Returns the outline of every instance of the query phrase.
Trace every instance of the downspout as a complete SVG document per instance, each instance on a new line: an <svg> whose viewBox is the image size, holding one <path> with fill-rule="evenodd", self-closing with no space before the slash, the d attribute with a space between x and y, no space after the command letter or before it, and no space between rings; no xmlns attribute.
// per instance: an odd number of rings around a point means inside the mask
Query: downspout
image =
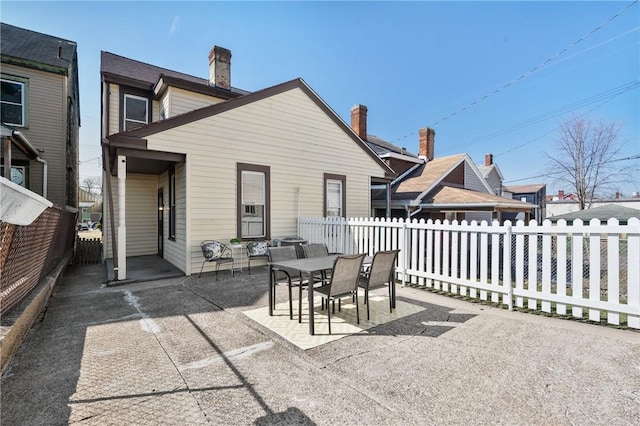
<svg viewBox="0 0 640 426"><path fill-rule="evenodd" d="M119 269L117 242L115 232L115 224L113 202L113 197L111 179L109 147L106 139L102 139L103 161L103 169L105 172L109 212L110 226L112 245L112 252L114 271L114 281L119 279L118 273Z"/></svg>

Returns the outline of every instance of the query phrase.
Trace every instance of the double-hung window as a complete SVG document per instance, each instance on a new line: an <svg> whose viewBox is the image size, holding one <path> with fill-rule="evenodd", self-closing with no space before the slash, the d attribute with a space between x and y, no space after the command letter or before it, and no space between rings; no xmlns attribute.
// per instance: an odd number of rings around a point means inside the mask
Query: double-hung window
<svg viewBox="0 0 640 426"><path fill-rule="evenodd" d="M130 94L124 94L124 130L129 130L137 128L148 123L149 111L149 100L143 97Z"/></svg>
<svg viewBox="0 0 640 426"><path fill-rule="evenodd" d="M256 239L269 238L270 184L270 170L268 166L262 166L238 163L237 168L238 197L238 221L237 232L240 237L246 239Z"/></svg>
<svg viewBox="0 0 640 426"><path fill-rule="evenodd" d="M3 74L0 80L1 85L0 94L0 101L1 121L5 124L18 127L27 127L26 93L28 86L28 80L20 77L10 78Z"/></svg>
<svg viewBox="0 0 640 426"><path fill-rule="evenodd" d="M346 195L345 191L346 181L346 176L341 175L325 174L324 175L324 195L325 193L324 202L324 213L325 217L345 217L346 207Z"/></svg>

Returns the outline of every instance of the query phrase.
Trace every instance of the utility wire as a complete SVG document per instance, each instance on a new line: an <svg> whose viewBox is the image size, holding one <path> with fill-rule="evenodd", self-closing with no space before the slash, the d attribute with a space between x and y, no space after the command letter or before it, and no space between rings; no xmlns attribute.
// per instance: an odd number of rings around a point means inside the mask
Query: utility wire
<svg viewBox="0 0 640 426"><path fill-rule="evenodd" d="M457 150L474 144L478 142L500 136L540 122L545 121L595 103L600 102L598 105L581 115L584 115L606 103L618 96L640 86L640 80L638 81L632 81L608 90L577 101L572 103L527 119L506 129L500 130L483 136L470 139L462 144L451 147L447 152L452 152Z"/></svg>
<svg viewBox="0 0 640 426"><path fill-rule="evenodd" d="M544 67L573 47L603 28L638 2L638 0L635 0L606 21L577 40L559 51L557 53L536 66L491 92L482 96L466 106L433 123L431 126L432 127L454 116L463 111L472 107L486 99L500 92Z"/></svg>
<svg viewBox="0 0 640 426"><path fill-rule="evenodd" d="M498 88L482 96L469 104L438 120L430 125L429 127L433 127L442 122L447 120L489 98L536 72L546 66L568 50L575 46L598 31L603 28L636 4L640 0L635 0L619 11L613 16L592 30L547 59L514 79L509 81ZM412 132L408 134L392 141L395 142L405 139L408 137L416 134L416 132ZM602 45L603 43L598 44Z"/></svg>
<svg viewBox="0 0 640 426"><path fill-rule="evenodd" d="M564 173L566 172L562 169L561 171L551 172L539 175L522 178L513 180L506 181L503 183L509 183L532 179L540 177L548 176L552 176ZM636 159L640 159L640 154L635 155L623 158L615 159L603 162L602 164L606 164L621 161L631 160Z"/></svg>

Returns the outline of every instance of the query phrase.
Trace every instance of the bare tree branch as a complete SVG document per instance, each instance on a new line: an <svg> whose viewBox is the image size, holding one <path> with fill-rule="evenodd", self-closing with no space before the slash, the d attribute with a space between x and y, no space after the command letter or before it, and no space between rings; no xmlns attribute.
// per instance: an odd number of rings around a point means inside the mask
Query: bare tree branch
<svg viewBox="0 0 640 426"><path fill-rule="evenodd" d="M625 168L615 164L615 158L619 156L623 147L618 138L620 127L616 122L606 123L595 122L581 117L572 117L559 125L554 155L546 154L550 162L550 171L557 175L557 181L562 182L570 186L577 196L580 210L590 207L593 200L600 193L607 190L611 185L615 184L624 172Z"/></svg>

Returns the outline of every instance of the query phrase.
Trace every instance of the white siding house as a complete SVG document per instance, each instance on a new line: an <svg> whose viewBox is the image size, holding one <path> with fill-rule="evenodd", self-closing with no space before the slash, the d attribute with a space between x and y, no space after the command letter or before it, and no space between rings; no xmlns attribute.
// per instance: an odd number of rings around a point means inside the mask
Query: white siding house
<svg viewBox="0 0 640 426"><path fill-rule="evenodd" d="M202 263L201 241L214 239L225 242L238 236L245 240L277 238L297 234L297 216L325 216L327 210L326 185L328 179L337 180L343 195L341 208L344 216L366 216L370 213L372 183L390 182L393 172L324 102L303 80L298 79L249 94L235 89L225 93L216 87L196 86L182 78L182 87L169 86L180 82L161 77L154 85L156 107L148 124L132 130L114 132L114 121L121 122L122 111L110 112L109 134L105 138L109 156L111 192L104 204L113 204L120 265L129 256L157 253L188 275L199 270ZM106 257L114 256L110 239L105 238ZM104 236L110 236L110 220L104 220ZM248 186L250 182L257 182L259 189L252 193ZM121 102L109 102L111 110L121 108ZM205 264L205 271L213 265Z"/></svg>

